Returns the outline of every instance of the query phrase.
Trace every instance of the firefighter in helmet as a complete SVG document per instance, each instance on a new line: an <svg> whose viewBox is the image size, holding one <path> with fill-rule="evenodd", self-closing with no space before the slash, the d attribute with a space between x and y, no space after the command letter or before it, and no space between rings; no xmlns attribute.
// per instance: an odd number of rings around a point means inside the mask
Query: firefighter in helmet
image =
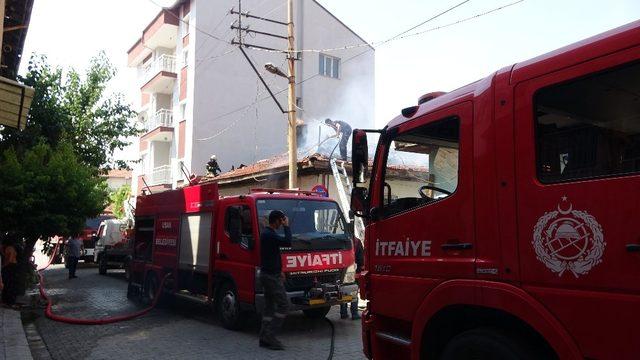
<svg viewBox="0 0 640 360"><path fill-rule="evenodd" d="M213 175L217 177L221 170L217 161L217 159L216 155L212 155L206 167L208 173Z"/></svg>

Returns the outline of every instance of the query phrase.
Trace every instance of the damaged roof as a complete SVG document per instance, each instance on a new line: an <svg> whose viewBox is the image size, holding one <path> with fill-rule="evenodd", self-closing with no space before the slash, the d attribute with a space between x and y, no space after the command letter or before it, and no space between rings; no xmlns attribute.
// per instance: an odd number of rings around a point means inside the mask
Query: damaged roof
<svg viewBox="0 0 640 360"><path fill-rule="evenodd" d="M217 176L209 175L205 175L199 183L216 182L222 185L235 183L260 181L270 177L284 175L288 174L288 153L285 153L266 159L261 160L253 164L227 172L221 174ZM298 171L300 176L311 174L327 173L331 174L330 160L329 156L319 153L314 153L298 160ZM420 168L413 168L401 165L387 166L387 175L395 179L413 179L417 176L428 176L428 170L426 167ZM352 166L350 160L344 163L347 173L351 173Z"/></svg>

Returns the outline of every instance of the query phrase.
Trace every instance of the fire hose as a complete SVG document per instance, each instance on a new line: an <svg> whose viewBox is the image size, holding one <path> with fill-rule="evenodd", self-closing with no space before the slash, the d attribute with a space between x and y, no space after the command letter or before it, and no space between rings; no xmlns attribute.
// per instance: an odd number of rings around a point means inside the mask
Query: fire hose
<svg viewBox="0 0 640 360"><path fill-rule="evenodd" d="M42 273L45 270L50 266L57 253L59 247L59 243L57 243L47 265L37 270L40 282L39 287L39 292L42 298L48 302L45 311L45 315L50 319L54 321L70 324L83 325L101 325L114 323L133 319L138 317L144 315L156 307L162 291L165 281L172 273L166 274L160 283L153 300L152 304L146 308L136 312L129 314L111 317L106 317L98 319L80 319L58 315L53 313L52 308L52 300L47 296L44 284L44 277Z"/></svg>
<svg viewBox="0 0 640 360"><path fill-rule="evenodd" d="M165 281L172 273L166 274L161 281L153 300L152 304L146 308L131 314L123 315L112 317L107 317L99 319L81 319L62 316L53 313L52 308L52 300L47 296L44 284L44 277L42 273L50 266L58 251L59 247L59 243L57 243L48 262L44 267L37 270L40 282L39 287L39 292L42 298L48 302L45 311L45 315L50 319L54 321L70 324L81 325L101 325L114 323L133 319L146 314L156 307L162 291ZM327 360L333 359L335 344L335 327L331 319L325 318L331 328L331 338L329 354Z"/></svg>

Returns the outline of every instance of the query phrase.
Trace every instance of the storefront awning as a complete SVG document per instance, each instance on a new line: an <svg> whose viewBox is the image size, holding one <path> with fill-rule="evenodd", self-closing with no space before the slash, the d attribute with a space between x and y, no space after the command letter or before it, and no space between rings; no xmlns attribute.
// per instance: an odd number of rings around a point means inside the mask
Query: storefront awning
<svg viewBox="0 0 640 360"><path fill-rule="evenodd" d="M16 128L21 130L25 128L27 118L34 93L34 89L9 79L0 76L0 125Z"/></svg>

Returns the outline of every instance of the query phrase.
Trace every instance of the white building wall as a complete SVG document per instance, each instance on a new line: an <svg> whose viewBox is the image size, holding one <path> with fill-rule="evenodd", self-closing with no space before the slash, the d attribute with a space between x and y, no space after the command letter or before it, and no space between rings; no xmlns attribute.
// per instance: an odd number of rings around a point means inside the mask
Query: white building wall
<svg viewBox="0 0 640 360"><path fill-rule="evenodd" d="M306 141L300 143L298 148L307 149L318 143L318 133L321 128L321 139L335 132L323 124L325 118L347 121L354 128L372 128L374 124L374 104L375 50L367 45L346 50L321 52L340 59L340 79L319 75L319 52L304 52L298 69L301 79L313 78L304 82L300 88L303 101L301 116L307 126ZM325 9L315 1L299 1L302 9L303 26L300 47L304 49L330 49L347 45L366 43L335 18ZM337 140L326 143L335 145Z"/></svg>
<svg viewBox="0 0 640 360"><path fill-rule="evenodd" d="M196 64L194 89L193 136L191 144L193 148L191 170L201 174L210 155L216 154L223 172L242 163L249 164L287 151L287 121L267 92L242 54L236 47L224 44L199 31L194 36ZM311 130L307 138L317 142L319 120L329 117L342 119L361 127L373 126L374 87L374 51L367 47L330 53L343 59L367 50L365 54L345 63L340 80L318 76L318 53L304 53L297 63L297 81L313 77L297 87L297 97L302 98L302 110L298 114ZM334 47L363 42L315 1L295 1L295 16L297 48L319 48ZM200 29L228 41L237 33L227 27L236 17L228 16L219 27L223 13L239 4L234 0L213 1L197 1L196 21ZM277 98L285 110L287 105L286 79L270 74L263 69L264 64L270 62L286 71L285 54L246 49L248 53L274 92L280 92ZM243 10L262 16L272 10L267 17L286 22L286 8L282 0L242 0ZM242 25L258 30L285 35L287 26L251 19L242 18ZM258 35L246 37L245 42L278 49L286 49L287 41ZM299 149L309 148L308 140L299 143ZM244 108L257 100L256 106ZM222 55L234 49L234 53Z"/></svg>
<svg viewBox="0 0 640 360"><path fill-rule="evenodd" d="M287 151L287 116L280 111L238 48L214 39L209 34L229 42L238 33L228 27L238 16L228 14L229 9L238 6L238 0L192 0L187 24L181 21L174 49L158 48L153 53L153 59L165 54L175 55L177 76L170 99L159 95L155 106L149 106L149 117L159 108L172 109L174 134L171 142L165 144L149 143L145 169L141 163L135 168L133 186L137 187L137 176L144 173L148 178L157 164L169 162L172 166L172 186L176 187L184 177L180 165L181 160L192 174L204 175L205 165L211 155L217 154L222 171L230 170L232 165L249 164ZM306 150L317 142L319 124L327 117L348 121L355 127L373 127L374 87L374 51L368 47L326 53L342 59L340 79L319 76L319 53L304 52L297 64L297 81L307 80L296 87L296 96L302 99L302 108L297 116L305 122L308 133L299 142L299 150ZM304 49L336 47L364 42L313 0L294 0L295 14L296 47ZM286 72L285 54L245 49L285 109L287 105L287 80L264 71L264 63L272 63ZM279 0L242 0L242 10L286 22L286 2ZM242 18L242 26L286 36L287 27L254 19ZM278 49L286 49L287 40L258 35L245 37L246 42ZM182 38L189 33L187 64L187 98L180 102L181 70L184 64ZM179 123L185 119L184 156L178 159L179 137ZM170 161L159 160L156 148L163 148L162 154L169 153ZM329 135L330 129L323 125L323 136ZM350 61L346 59L362 52L366 52Z"/></svg>

